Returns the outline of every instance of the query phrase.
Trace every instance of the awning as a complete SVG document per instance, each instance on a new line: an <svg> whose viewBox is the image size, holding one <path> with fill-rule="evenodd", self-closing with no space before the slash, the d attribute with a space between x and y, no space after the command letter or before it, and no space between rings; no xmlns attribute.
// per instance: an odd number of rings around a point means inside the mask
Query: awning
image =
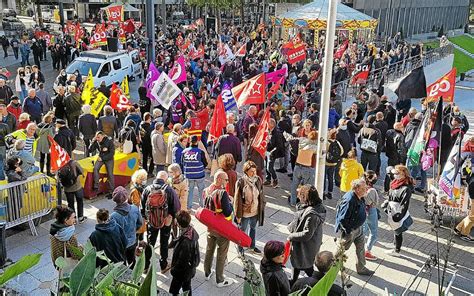
<svg viewBox="0 0 474 296"><path fill-rule="evenodd" d="M138 9L127 3L128 4L123 4L124 8L124 12L140 12L140 9ZM102 7L101 10L103 10L108 9L108 8L117 6L117 4L111 4L105 7Z"/></svg>

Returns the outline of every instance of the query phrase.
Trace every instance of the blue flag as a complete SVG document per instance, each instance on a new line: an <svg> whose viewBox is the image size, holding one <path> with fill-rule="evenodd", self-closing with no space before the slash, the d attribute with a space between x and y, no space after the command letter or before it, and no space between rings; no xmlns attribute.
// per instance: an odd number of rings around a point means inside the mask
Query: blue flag
<svg viewBox="0 0 474 296"><path fill-rule="evenodd" d="M231 85L227 83L225 83L222 90L221 94L224 105L225 110L226 112L232 109L237 107L237 105L234 97L231 91Z"/></svg>

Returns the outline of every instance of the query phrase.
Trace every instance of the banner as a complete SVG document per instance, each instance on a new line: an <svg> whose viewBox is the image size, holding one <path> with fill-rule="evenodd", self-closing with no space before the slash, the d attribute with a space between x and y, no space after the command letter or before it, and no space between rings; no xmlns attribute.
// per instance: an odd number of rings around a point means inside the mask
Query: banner
<svg viewBox="0 0 474 296"><path fill-rule="evenodd" d="M54 173L56 172L70 161L70 155L66 152L64 148L63 148L49 135L48 134L48 139L51 145L50 147L51 167L51 172Z"/></svg>
<svg viewBox="0 0 474 296"><path fill-rule="evenodd" d="M171 103L176 97L180 95L181 91L177 85L171 80L167 74L163 72L158 79L158 80L154 82L151 92L152 100L153 100L161 104L165 109L169 109Z"/></svg>
<svg viewBox="0 0 474 296"><path fill-rule="evenodd" d="M222 91L220 95L224 104L225 110L226 112L232 109L237 107L237 104L235 98L234 98L232 93L230 84L226 83L225 83L223 87Z"/></svg>
<svg viewBox="0 0 474 296"><path fill-rule="evenodd" d="M193 48L190 50L188 55L190 60L194 60L200 58L204 58L204 46L201 44L200 43L197 50Z"/></svg>
<svg viewBox="0 0 474 296"><path fill-rule="evenodd" d="M349 41L347 40L345 40L338 48L334 54L334 59L341 59L348 46Z"/></svg>
<svg viewBox="0 0 474 296"><path fill-rule="evenodd" d="M258 130L256 135L253 140L251 146L252 147L264 158L265 158L265 154L267 147L269 139L269 129L270 109L268 106L263 116Z"/></svg>
<svg viewBox="0 0 474 296"><path fill-rule="evenodd" d="M460 197L461 181L461 172L462 162L461 153L462 139L462 135L463 134L459 133L456 143L453 147L451 151L448 159L445 165L440 177L439 184L440 188L447 194L450 199L457 199Z"/></svg>
<svg viewBox="0 0 474 296"><path fill-rule="evenodd" d="M232 88L232 93L237 103L238 107L245 105L256 104L263 104L265 100L265 75L266 74L262 73Z"/></svg>
<svg viewBox="0 0 474 296"><path fill-rule="evenodd" d="M90 45L93 47L98 47L107 45L107 38L105 30L103 23L102 25L96 25L96 29L94 33L91 37L90 40Z"/></svg>
<svg viewBox="0 0 474 296"><path fill-rule="evenodd" d="M121 21L119 28L119 42L123 44L126 43L126 37L125 24L122 22Z"/></svg>
<svg viewBox="0 0 474 296"><path fill-rule="evenodd" d="M411 145L407 153L407 166L410 168L415 167L419 165L422 152L425 150L426 143L427 141L425 135L428 131L429 128L430 112L427 112L424 116L423 120L418 128L418 129Z"/></svg>
<svg viewBox="0 0 474 296"><path fill-rule="evenodd" d="M122 22L124 19L124 9L123 5L118 5L116 6L110 6L105 9L106 11L107 17L109 21L114 22Z"/></svg>
<svg viewBox="0 0 474 296"><path fill-rule="evenodd" d="M132 105L121 89L114 83L112 86L111 91L110 100L110 104L112 108L118 111L123 111L128 109Z"/></svg>
<svg viewBox="0 0 474 296"><path fill-rule="evenodd" d="M223 64L227 62L228 61L232 61L235 57L232 51L228 45L229 44L224 44L221 42L218 47L219 59L220 63Z"/></svg>
<svg viewBox="0 0 474 296"><path fill-rule="evenodd" d="M152 61L151 64L149 66L148 72L145 78L144 86L148 89L151 89L151 84L159 78L160 74L160 73Z"/></svg>
<svg viewBox="0 0 474 296"><path fill-rule="evenodd" d="M400 99L423 98L427 96L426 85L426 78L424 72L424 68L422 65L421 67L414 69L406 76L400 82L395 92Z"/></svg>
<svg viewBox="0 0 474 296"><path fill-rule="evenodd" d="M84 84L83 90L81 96L82 101L87 105L90 105L91 99L91 92L94 86L94 79L93 77L91 68L89 68L89 70L88 75Z"/></svg>
<svg viewBox="0 0 474 296"><path fill-rule="evenodd" d="M352 76L351 83L352 85L359 84L366 84L370 71L370 65L365 65L357 64L355 69L353 73L353 78Z"/></svg>
<svg viewBox="0 0 474 296"><path fill-rule="evenodd" d="M275 83L274 84L270 89L268 92L267 96L267 100L270 100L273 96L277 94L279 89L280 89L281 84L283 83L284 77L281 77L279 81Z"/></svg>
<svg viewBox="0 0 474 296"><path fill-rule="evenodd" d="M282 77L284 83L284 80L287 75L288 68L284 67L280 69L269 73L265 74L266 84L267 85L271 83L275 83L279 82Z"/></svg>
<svg viewBox="0 0 474 296"><path fill-rule="evenodd" d="M98 117L100 113L106 104L108 100L108 98L101 92L94 88L93 88L90 93L91 93L90 97L91 113L93 116Z"/></svg>
<svg viewBox="0 0 474 296"><path fill-rule="evenodd" d="M211 119L209 131L209 140L211 140L215 143L223 133L223 131L227 124L226 113L224 106L223 99L221 95L217 97L217 99L214 111L214 113Z"/></svg>
<svg viewBox="0 0 474 296"><path fill-rule="evenodd" d="M70 21L67 21L66 25L65 26L65 30L68 35L73 36L75 35L76 26Z"/></svg>
<svg viewBox="0 0 474 296"><path fill-rule="evenodd" d="M79 21L76 25L76 27L74 37L75 40L78 41L84 37L85 36L85 32L83 28L80 26Z"/></svg>
<svg viewBox="0 0 474 296"><path fill-rule="evenodd" d="M121 88L124 94L127 98L130 98L130 93L129 88L128 77L129 76L125 75L123 80L121 84Z"/></svg>
<svg viewBox="0 0 474 296"><path fill-rule="evenodd" d="M181 55L174 63L173 67L170 71L169 73L169 77L173 80L174 83L178 84L187 80L187 78L185 66L185 60L183 56Z"/></svg>
<svg viewBox="0 0 474 296"><path fill-rule="evenodd" d="M235 54L236 57L243 57L245 56L247 51L246 49L247 47L245 43L238 49L238 50Z"/></svg>
<svg viewBox="0 0 474 296"><path fill-rule="evenodd" d="M288 63L293 64L295 63L306 59L306 46L304 45L302 45L298 47L293 49L289 49L287 53L287 57Z"/></svg>
<svg viewBox="0 0 474 296"><path fill-rule="evenodd" d="M427 96L425 102L429 103L437 101L439 97L443 97L443 102L450 103L454 101L454 95L456 79L456 68L453 69L435 82L427 87Z"/></svg>

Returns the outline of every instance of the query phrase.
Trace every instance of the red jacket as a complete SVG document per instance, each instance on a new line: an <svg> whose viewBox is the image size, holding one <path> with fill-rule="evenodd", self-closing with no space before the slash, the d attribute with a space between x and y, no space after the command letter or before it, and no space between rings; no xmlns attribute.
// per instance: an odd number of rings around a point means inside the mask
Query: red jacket
<svg viewBox="0 0 474 296"><path fill-rule="evenodd" d="M7 111L11 113L11 114L15 116L15 117L18 122L19 117L22 112L22 109L21 104L17 104L19 105L16 107L13 106L11 102L7 107Z"/></svg>

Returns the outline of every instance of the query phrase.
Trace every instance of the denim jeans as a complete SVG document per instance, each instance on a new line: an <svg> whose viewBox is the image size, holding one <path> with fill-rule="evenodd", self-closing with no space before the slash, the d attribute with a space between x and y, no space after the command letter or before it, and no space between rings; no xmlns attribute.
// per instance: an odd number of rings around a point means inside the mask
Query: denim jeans
<svg viewBox="0 0 474 296"><path fill-rule="evenodd" d="M371 207L368 212L367 214L367 218L364 224L364 235L367 235L370 230L370 234L369 237L367 241L366 249L370 252L377 240L378 236L378 221L377 208L375 207Z"/></svg>
<svg viewBox="0 0 474 296"><path fill-rule="evenodd" d="M93 174L94 183L93 186L93 190L97 190L99 187L99 179L100 175L99 172L102 166L105 165L107 173L107 180L109 184L109 189L111 193L115 188L113 169L114 167L114 159L109 160L104 162L102 161L96 161L94 165Z"/></svg>
<svg viewBox="0 0 474 296"><path fill-rule="evenodd" d="M290 202L292 206L296 204L297 194L297 189L299 185L304 185L308 184L310 185L314 185L314 182L315 168L310 167L306 167L299 164L296 164L295 169L294 167L293 177L291 185L291 198Z"/></svg>
<svg viewBox="0 0 474 296"><path fill-rule="evenodd" d="M418 188L424 189L426 188L427 180L427 176L426 171L424 171L421 167L421 165L417 165L419 166L412 167L410 170L411 175L415 180L418 176L419 173L421 176L421 181L419 185L420 186L415 186Z"/></svg>
<svg viewBox="0 0 474 296"><path fill-rule="evenodd" d="M336 169L336 166L326 166L325 169L325 192L331 193L333 192L334 182L334 177Z"/></svg>
<svg viewBox="0 0 474 296"><path fill-rule="evenodd" d="M189 190L188 197L187 208L190 209L192 208L193 202L194 191L195 185L198 189L198 197L199 205L203 207L203 196L202 196L205 185L204 178L202 179L188 179L189 185Z"/></svg>
<svg viewBox="0 0 474 296"><path fill-rule="evenodd" d="M274 167L276 159L275 159L271 157L267 157L266 160L266 180L268 181L272 181L270 180L276 181L278 180L276 172Z"/></svg>
<svg viewBox="0 0 474 296"><path fill-rule="evenodd" d="M256 243L255 239L256 233L256 228L258 215L251 217L242 217L241 220L240 227L239 227L243 232L248 233L252 241L251 244L250 248L253 249L255 248L255 243ZM249 226L250 228L249 232L248 230Z"/></svg>
<svg viewBox="0 0 474 296"><path fill-rule="evenodd" d="M377 153L365 152L367 151L362 151L361 154L361 163L364 169L365 170L363 171L368 170L376 171L378 166L379 158Z"/></svg>

